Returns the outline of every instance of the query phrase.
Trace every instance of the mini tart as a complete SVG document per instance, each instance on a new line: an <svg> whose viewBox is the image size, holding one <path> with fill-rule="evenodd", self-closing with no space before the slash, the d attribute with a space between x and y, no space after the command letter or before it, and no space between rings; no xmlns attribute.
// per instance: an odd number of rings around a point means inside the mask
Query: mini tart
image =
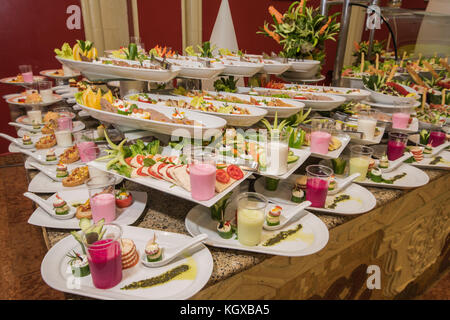
<svg viewBox="0 0 450 320"><path fill-rule="evenodd" d="M266 217L266 222L268 226L274 226L279 225L280 221L280 217L282 212L282 207L278 206L275 206L275 207L270 210L272 211L269 211Z"/></svg>
<svg viewBox="0 0 450 320"><path fill-rule="evenodd" d="M304 201L304 198L305 194L303 190L299 188L293 188L291 197L291 201L296 203L300 203Z"/></svg>
<svg viewBox="0 0 450 320"><path fill-rule="evenodd" d="M71 266L72 274L76 277L84 277L90 274L90 272L88 260L86 255L81 254L78 256L82 259L81 260L77 258L69 262L70 268Z"/></svg>
<svg viewBox="0 0 450 320"><path fill-rule="evenodd" d="M388 168L389 166L389 161L386 155L383 155L379 162L379 167L382 168Z"/></svg>
<svg viewBox="0 0 450 320"><path fill-rule="evenodd" d="M24 135L22 139L23 144L26 145L30 145L32 144L32 140L31 139L28 135Z"/></svg>
<svg viewBox="0 0 450 320"><path fill-rule="evenodd" d="M145 252L147 257L147 261L149 262L153 262L160 261L162 258L162 250L159 246L155 241L154 239L148 242L145 248Z"/></svg>
<svg viewBox="0 0 450 320"><path fill-rule="evenodd" d="M217 226L217 231L220 237L224 238L225 239L229 239L232 237L233 233L232 226L231 228L231 223L228 221L224 222L219 222Z"/></svg>
<svg viewBox="0 0 450 320"><path fill-rule="evenodd" d="M374 182L382 182L382 173L380 169L376 168L372 168L369 175L370 179Z"/></svg>
<svg viewBox="0 0 450 320"><path fill-rule="evenodd" d="M120 105L117 110L117 113L123 115L129 115L131 113L130 108L129 106L124 105Z"/></svg>

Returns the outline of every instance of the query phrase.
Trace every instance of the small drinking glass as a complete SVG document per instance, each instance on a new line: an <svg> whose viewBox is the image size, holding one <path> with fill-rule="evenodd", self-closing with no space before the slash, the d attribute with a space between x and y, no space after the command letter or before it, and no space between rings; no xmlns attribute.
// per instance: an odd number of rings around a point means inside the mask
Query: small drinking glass
<svg viewBox="0 0 450 320"><path fill-rule="evenodd" d="M395 132L389 132L389 139L387 147L387 154L389 161L393 161L403 156L404 150L406 146L408 138L408 135L406 134Z"/></svg>
<svg viewBox="0 0 450 320"><path fill-rule="evenodd" d="M311 134L310 149L312 153L327 154L328 152L329 144L331 140L331 134L333 130L335 121L333 119L322 117L315 117L317 118L312 118L311 123L312 131L311 129Z"/></svg>
<svg viewBox="0 0 450 320"><path fill-rule="evenodd" d="M446 133L441 131L431 131L430 134L429 139L429 143L431 143L432 147L436 147L444 143L446 139Z"/></svg>
<svg viewBox="0 0 450 320"><path fill-rule="evenodd" d="M99 175L91 177L86 181L86 185L89 191L90 203L92 211L92 215L94 222L96 222L104 218L107 223L114 221L116 218L115 191L115 177L111 174L104 175Z"/></svg>
<svg viewBox="0 0 450 320"><path fill-rule="evenodd" d="M237 223L238 241L242 244L248 246L255 246L260 243L265 216L265 211L268 201L263 195L253 192L246 192L238 195L237 210Z"/></svg>
<svg viewBox="0 0 450 320"><path fill-rule="evenodd" d="M74 141L78 149L80 156L81 161L85 163L89 162L95 159L96 152L95 154L92 150L96 146L94 138L94 131L92 130L83 130L81 131L75 132L73 133L74 137Z"/></svg>
<svg viewBox="0 0 450 320"><path fill-rule="evenodd" d="M43 80L38 82L39 90L43 102L52 102L54 99L52 88L52 83L51 81Z"/></svg>
<svg viewBox="0 0 450 320"><path fill-rule="evenodd" d="M360 182L366 179L368 169L370 164L370 160L374 150L370 147L359 145L355 145L350 148L351 154L349 165L349 175L356 173L360 173L360 176L354 180Z"/></svg>
<svg viewBox="0 0 450 320"><path fill-rule="evenodd" d="M333 174L333 170L327 166L319 165L310 165L306 167L307 178L306 191L306 200L310 201L312 207L322 208L325 204L328 191L329 184L330 178Z"/></svg>
<svg viewBox="0 0 450 320"><path fill-rule="evenodd" d="M33 82L33 75L32 66L30 65L19 65L19 68L20 72L22 75L24 82L28 82L29 83Z"/></svg>
<svg viewBox="0 0 450 320"><path fill-rule="evenodd" d="M370 110L366 110L364 111L360 111L358 114L358 131L363 133L363 139L368 140L372 140L374 139L377 121L375 112Z"/></svg>
<svg viewBox="0 0 450 320"><path fill-rule="evenodd" d="M216 174L216 168L215 159L212 153L207 151L203 151L199 152L195 152L191 158L189 167L189 171L191 191L191 195L193 199L200 201L205 201L210 199L214 196L215 192Z"/></svg>
<svg viewBox="0 0 450 320"><path fill-rule="evenodd" d="M266 151L266 163L265 174L272 175L276 175L274 176L285 174L288 170L289 143L289 134L286 132L279 132L278 130L274 130L267 138Z"/></svg>
<svg viewBox="0 0 450 320"><path fill-rule="evenodd" d="M399 106L395 108L393 113L392 114L392 128L395 129L406 129L409 125L411 111L411 107L406 106L401 107Z"/></svg>
<svg viewBox="0 0 450 320"><path fill-rule="evenodd" d="M82 242L86 252L90 271L93 283L96 288L103 289L111 288L117 285L122 279L122 252L120 243L120 239L122 235L122 228L116 224L110 223L103 226L105 230L104 237L100 240L98 233L90 231L92 232L82 233Z"/></svg>

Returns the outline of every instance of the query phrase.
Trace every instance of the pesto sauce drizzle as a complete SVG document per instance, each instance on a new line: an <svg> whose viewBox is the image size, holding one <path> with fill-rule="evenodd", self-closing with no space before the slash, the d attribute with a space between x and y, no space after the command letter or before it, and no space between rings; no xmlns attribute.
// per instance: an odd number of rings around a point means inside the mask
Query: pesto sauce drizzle
<svg viewBox="0 0 450 320"><path fill-rule="evenodd" d="M442 157L441 156L437 156L438 157L434 157L436 158L428 164L432 165L435 165L442 161Z"/></svg>
<svg viewBox="0 0 450 320"><path fill-rule="evenodd" d="M266 246L272 246L280 242L285 239L289 236L296 233L298 231L302 228L302 224L298 224L296 228L280 232L273 237L269 239L261 245Z"/></svg>
<svg viewBox="0 0 450 320"><path fill-rule="evenodd" d="M164 273L158 276L143 280L135 282L132 283L121 288L121 290L126 290L143 288L147 288L168 282L177 276L189 270L190 266L186 264L183 264Z"/></svg>
<svg viewBox="0 0 450 320"><path fill-rule="evenodd" d="M334 199L333 203L328 206L327 208L331 209L335 209L338 203L343 201L351 199L350 198L350 196L346 194L342 194Z"/></svg>

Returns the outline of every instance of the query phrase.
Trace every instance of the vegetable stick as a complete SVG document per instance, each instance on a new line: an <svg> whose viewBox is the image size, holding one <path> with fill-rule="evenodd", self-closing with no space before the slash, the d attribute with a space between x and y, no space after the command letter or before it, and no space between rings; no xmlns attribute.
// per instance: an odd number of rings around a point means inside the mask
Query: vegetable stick
<svg viewBox="0 0 450 320"><path fill-rule="evenodd" d="M435 79L439 78L439 76L434 70L432 66L428 61L424 60L423 63L428 70L432 75Z"/></svg>
<svg viewBox="0 0 450 320"><path fill-rule="evenodd" d="M417 61L417 65L419 66L420 65L420 61L422 57L422 53L419 53L419 57Z"/></svg>
<svg viewBox="0 0 450 320"><path fill-rule="evenodd" d="M391 40L391 33L389 33L387 42L386 47L386 53L390 52L389 51L390 44Z"/></svg>
<svg viewBox="0 0 450 320"><path fill-rule="evenodd" d="M377 52L376 57L375 69L378 70L379 68L379 55Z"/></svg>
<svg viewBox="0 0 450 320"><path fill-rule="evenodd" d="M364 71L364 52L361 52L361 60L360 73L363 73Z"/></svg>
<svg viewBox="0 0 450 320"><path fill-rule="evenodd" d="M424 88L422 91L422 106L421 104L422 110L424 110L426 100L427 94L427 90Z"/></svg>
<svg viewBox="0 0 450 320"><path fill-rule="evenodd" d="M450 67L446 60L441 58L440 61L441 65L446 68L449 73L450 71Z"/></svg>
<svg viewBox="0 0 450 320"><path fill-rule="evenodd" d="M396 71L398 67L397 65L394 65L392 69L386 82L390 82L394 76Z"/></svg>
<svg viewBox="0 0 450 320"><path fill-rule="evenodd" d="M406 67L408 72L415 83L423 87L427 87L423 81L418 75L412 68L412 67L407 65Z"/></svg>
<svg viewBox="0 0 450 320"><path fill-rule="evenodd" d="M445 95L446 89L443 89L441 95L442 93L442 98L441 105L445 105L445 99L446 101L445 97L446 99Z"/></svg>
<svg viewBox="0 0 450 320"><path fill-rule="evenodd" d="M406 51L404 51L402 57L400 64L400 67L403 67L403 63L405 58L406 58Z"/></svg>

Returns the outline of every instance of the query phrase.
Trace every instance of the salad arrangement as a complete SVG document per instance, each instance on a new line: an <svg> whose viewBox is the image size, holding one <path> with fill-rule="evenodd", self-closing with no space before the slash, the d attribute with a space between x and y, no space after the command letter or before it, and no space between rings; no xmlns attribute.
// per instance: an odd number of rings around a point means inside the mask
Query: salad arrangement
<svg viewBox="0 0 450 320"><path fill-rule="evenodd" d="M77 43L72 47L68 43L64 43L61 49L55 49L54 51L57 55L59 57L66 59L81 61L92 61L98 59L98 53L97 49L93 46L93 42L87 40L85 41L81 40L77 40Z"/></svg>

